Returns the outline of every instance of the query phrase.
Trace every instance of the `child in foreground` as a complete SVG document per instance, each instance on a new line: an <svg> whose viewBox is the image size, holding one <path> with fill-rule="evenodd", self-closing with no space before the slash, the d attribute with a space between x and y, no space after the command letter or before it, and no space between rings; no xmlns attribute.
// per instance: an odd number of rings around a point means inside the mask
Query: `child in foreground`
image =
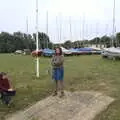
<svg viewBox="0 0 120 120"><path fill-rule="evenodd" d="M16 91L13 89L10 81L8 78L7 74L3 72L1 72L0 75L0 91L1 97L0 97L3 103L9 105L9 104L11 100L11 96L15 96Z"/></svg>

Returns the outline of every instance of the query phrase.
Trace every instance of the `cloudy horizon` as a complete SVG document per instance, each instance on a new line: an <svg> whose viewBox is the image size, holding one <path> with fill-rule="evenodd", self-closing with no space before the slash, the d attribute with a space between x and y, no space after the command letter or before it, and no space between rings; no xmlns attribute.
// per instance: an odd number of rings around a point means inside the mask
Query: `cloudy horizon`
<svg viewBox="0 0 120 120"><path fill-rule="evenodd" d="M51 41L56 43L59 42L63 42L66 40L73 40L71 41L86 39L91 39L97 36L99 37L108 34L108 35L112 35L113 27L113 4L114 0L105 0L107 1L101 0L51 0L47 0L41 1L43 0L38 0L39 2L38 7L39 5L39 25L38 27L40 32L46 32L47 20L47 10L48 12L48 34L50 37ZM26 21L28 17L28 33L32 33L36 31L35 29L36 23L36 15L35 11L36 7L36 1L34 0L10 0L12 1L4 0L0 0L0 13L1 17L0 22L0 32L4 31L12 33L18 31L24 32L27 33L27 26ZM116 0L116 32L120 32L120 28L118 26L120 25L119 20L120 20L119 9L119 5L120 1ZM70 25L71 27L71 32L70 29Z"/></svg>

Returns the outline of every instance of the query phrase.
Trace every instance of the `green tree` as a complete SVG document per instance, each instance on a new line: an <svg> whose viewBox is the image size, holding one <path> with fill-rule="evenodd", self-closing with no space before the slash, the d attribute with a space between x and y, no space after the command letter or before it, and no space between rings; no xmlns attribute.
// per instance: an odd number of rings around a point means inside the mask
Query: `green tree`
<svg viewBox="0 0 120 120"><path fill-rule="evenodd" d="M51 44L53 45L53 43L51 43L48 35L44 33L40 33L39 31L38 35L39 43L39 48L48 48L52 45ZM35 41L36 41L36 34L34 32L33 36Z"/></svg>
<svg viewBox="0 0 120 120"><path fill-rule="evenodd" d="M2 32L0 35L0 52L4 53L13 52L15 50L13 42L14 40L12 35L6 32Z"/></svg>
<svg viewBox="0 0 120 120"><path fill-rule="evenodd" d="M32 50L35 49L35 42L30 34L27 34L19 32L16 32L13 34L16 39L19 39L22 43L22 49L28 49Z"/></svg>
<svg viewBox="0 0 120 120"><path fill-rule="evenodd" d="M65 42L64 45L65 48L70 49L72 46L72 42L69 40Z"/></svg>
<svg viewBox="0 0 120 120"><path fill-rule="evenodd" d="M0 52L3 53L9 53L14 52L19 49L21 50L26 49L31 49L31 50L35 49L35 44L31 35L27 35L23 33L19 32L16 32L12 34L6 32L2 32L1 34L0 32Z"/></svg>
<svg viewBox="0 0 120 120"><path fill-rule="evenodd" d="M120 32L116 34L116 38L117 44L120 48Z"/></svg>
<svg viewBox="0 0 120 120"><path fill-rule="evenodd" d="M101 44L104 44L104 48L106 45L106 47L110 47L111 45L111 40L112 42L111 37L107 36L103 36L102 38L101 36Z"/></svg>

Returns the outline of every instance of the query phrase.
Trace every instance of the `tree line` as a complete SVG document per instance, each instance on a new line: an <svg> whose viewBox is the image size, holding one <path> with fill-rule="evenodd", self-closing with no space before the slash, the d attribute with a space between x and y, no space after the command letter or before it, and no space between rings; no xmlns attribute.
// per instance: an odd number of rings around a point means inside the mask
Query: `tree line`
<svg viewBox="0 0 120 120"><path fill-rule="evenodd" d="M113 46L116 47L120 47L120 31L118 34L117 32L115 36L109 36L105 35L101 37L96 37L90 40L77 40L73 42L70 41L72 40L68 40L61 45L68 49L71 48L75 48L88 47L92 45L96 45L97 48L98 46L98 45L102 47L102 46L107 47L107 48L112 46L113 48Z"/></svg>
<svg viewBox="0 0 120 120"><path fill-rule="evenodd" d="M11 34L7 32L1 32L0 35L0 53L11 53L17 51L15 50L19 50L30 49L32 51L36 49L36 36L34 32L31 36L31 34L28 34L20 32L15 32L12 34ZM91 40L77 40L73 42L70 41L72 40L68 40L61 44L62 46L69 49L70 48L75 48L86 47L92 45L96 45L97 48L97 45L104 45L105 47L109 47L113 46L116 47L120 47L120 32L118 33L114 36L107 36L107 35L100 37L96 37ZM38 33L39 44L39 48L45 49L43 48L49 48L51 49L55 47L55 46L59 46L60 44L53 44L50 40L49 36L45 33L41 32Z"/></svg>
<svg viewBox="0 0 120 120"><path fill-rule="evenodd" d="M31 51L36 49L36 37L34 32L33 35L29 34L27 34L20 32L15 32L12 34L11 34L7 32L1 32L0 35L0 53L11 53L17 51L15 50L19 50L30 49ZM40 33L38 34L39 38L39 48L52 48L53 43L51 41L50 43L49 36L47 34L43 33L38 32Z"/></svg>

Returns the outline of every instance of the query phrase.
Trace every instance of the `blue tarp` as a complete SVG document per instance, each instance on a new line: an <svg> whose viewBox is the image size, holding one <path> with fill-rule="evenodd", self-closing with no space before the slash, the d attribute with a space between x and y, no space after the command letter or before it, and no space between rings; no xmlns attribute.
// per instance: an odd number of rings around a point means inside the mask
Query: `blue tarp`
<svg viewBox="0 0 120 120"><path fill-rule="evenodd" d="M91 48L71 48L70 51L93 51L93 49Z"/></svg>
<svg viewBox="0 0 120 120"><path fill-rule="evenodd" d="M94 49L90 48L78 48L79 51L92 51Z"/></svg>
<svg viewBox="0 0 120 120"><path fill-rule="evenodd" d="M44 48L46 49L43 49L43 55L46 56L51 56L56 52L53 50L48 48Z"/></svg>
<svg viewBox="0 0 120 120"><path fill-rule="evenodd" d="M73 53L75 53L79 52L79 50L74 48L70 48L72 49L68 49Z"/></svg>

